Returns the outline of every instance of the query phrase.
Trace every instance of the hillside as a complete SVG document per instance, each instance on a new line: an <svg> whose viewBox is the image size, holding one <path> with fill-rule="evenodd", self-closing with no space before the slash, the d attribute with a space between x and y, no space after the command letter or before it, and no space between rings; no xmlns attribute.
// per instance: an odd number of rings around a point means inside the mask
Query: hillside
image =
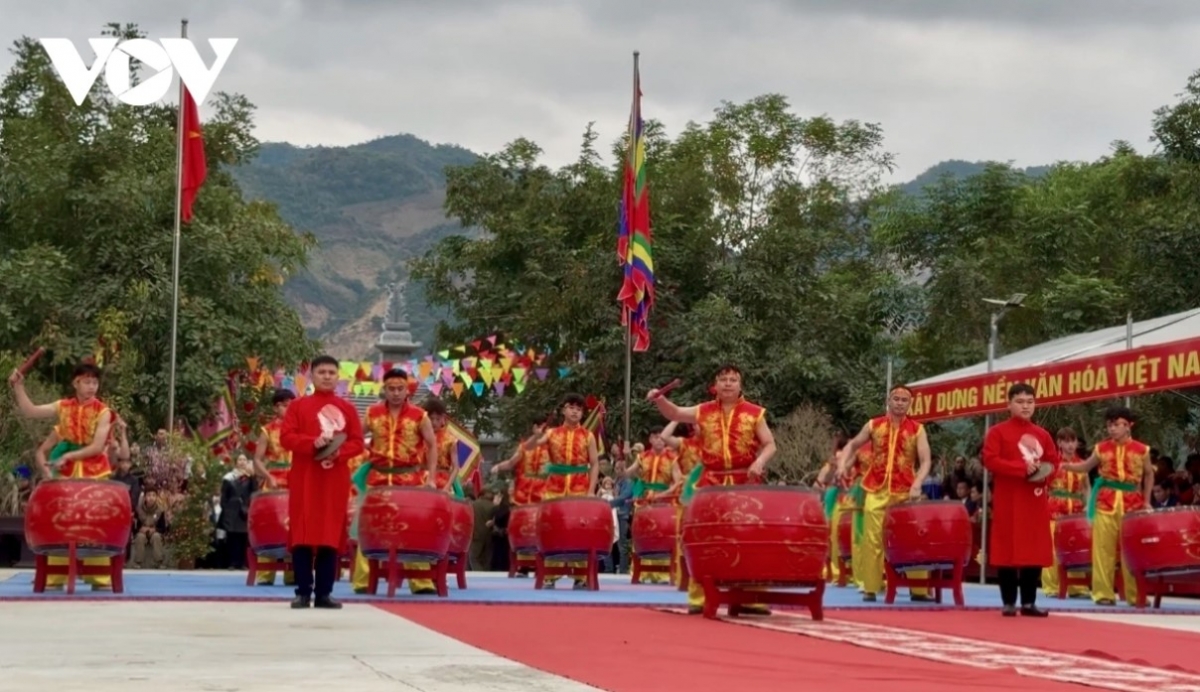
<svg viewBox="0 0 1200 692"><path fill-rule="evenodd" d="M477 155L456 146L434 146L409 135L396 135L349 147L298 147L285 143L264 143L256 160L233 171L248 198L269 200L277 204L282 217L296 228L312 232L320 244L310 257L309 270L285 284L286 297L297 309L310 334L321 339L330 352L347 359L370 358L386 301L385 284L406 277L406 261L429 250L438 240L462 230L444 217L445 167L472 164ZM406 297L415 340L430 344L439 315L428 310L419 286L408 284Z"/></svg>
<svg viewBox="0 0 1200 692"><path fill-rule="evenodd" d="M285 143L264 143L256 160L234 171L247 197L275 202L283 218L298 229L312 232L320 244L311 256L308 270L285 284L286 297L298 310L309 334L322 340L329 352L346 359L371 359L386 301L385 284L406 277L406 262L427 252L438 240L464 231L444 216L445 167L471 164L478 157L466 149L448 145L433 146L411 135L396 135L349 147L298 147ZM414 339L430 348L437 321L444 316L427 307L420 285L409 283L405 292ZM942 176L968 177L984 170L985 163L952 160L939 163L899 188L911 194L919 194L924 186L936 183ZM1049 167L1026 168L1028 175L1042 175Z"/></svg>

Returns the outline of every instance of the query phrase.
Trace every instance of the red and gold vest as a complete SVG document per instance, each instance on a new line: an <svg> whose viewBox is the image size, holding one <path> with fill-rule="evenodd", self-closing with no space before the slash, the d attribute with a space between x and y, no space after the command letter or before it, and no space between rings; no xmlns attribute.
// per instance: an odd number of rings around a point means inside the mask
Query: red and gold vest
<svg viewBox="0 0 1200 692"><path fill-rule="evenodd" d="M370 406L367 412L366 426L372 436L370 448L370 461L375 466L392 467L425 466L425 445L420 430L422 422L427 419L427 412L422 408L406 402L397 415L393 416L389 411L386 401Z"/></svg>
<svg viewBox="0 0 1200 692"><path fill-rule="evenodd" d="M1087 499L1083 492L1085 485L1086 474L1067 471L1059 468L1049 481L1048 488L1050 494L1049 503L1052 517L1083 513Z"/></svg>
<svg viewBox="0 0 1200 692"><path fill-rule="evenodd" d="M549 456L548 463L552 465L590 467L590 462L589 450L595 435L589 430L581 426L569 427L564 425L552 429L546 444Z"/></svg>
<svg viewBox="0 0 1200 692"><path fill-rule="evenodd" d="M756 459L761 447L755 429L765 415L765 409L742 399L726 415L720 402L715 400L702 403L697 408L697 444L699 459L705 470L697 484L697 488L715 484L740 484L746 482L746 472Z"/></svg>
<svg viewBox="0 0 1200 692"><path fill-rule="evenodd" d="M1142 492L1143 477L1150 449L1147 445L1132 439L1120 444L1108 439L1097 444L1093 452L1099 460L1098 471L1098 484L1105 482L1133 486L1134 490L1124 490L1107 487L1100 488L1097 495L1096 509L1104 514L1116 512L1120 503L1120 510L1127 512L1145 508L1146 499Z"/></svg>
<svg viewBox="0 0 1200 692"><path fill-rule="evenodd" d="M82 405L75 397L59 400L57 408L57 423L54 430L60 440L82 447L91 444L101 420L110 413L110 409L99 399L94 398ZM81 478L102 478L111 475L111 466L106 453L102 452L87 458L64 462L59 469L62 476Z"/></svg>
<svg viewBox="0 0 1200 692"><path fill-rule="evenodd" d="M517 482L538 480L548 459L548 451L546 445L541 445L531 450L521 447L520 455L514 469L514 475Z"/></svg>
<svg viewBox="0 0 1200 692"><path fill-rule="evenodd" d="M262 432L266 438L266 449L264 455L264 463L268 469L276 468L281 469L291 468L291 452L282 447L280 439L282 424L281 419L276 419L262 427Z"/></svg>
<svg viewBox="0 0 1200 692"><path fill-rule="evenodd" d="M917 465L917 454L918 440L924 426L907 416L898 425L892 426L889 416L880 416L870 421L871 454L863 469L863 489L868 492L907 493L915 481Z"/></svg>
<svg viewBox="0 0 1200 692"><path fill-rule="evenodd" d="M647 451L640 455L639 460L642 482L646 484L660 484L669 486L672 482L672 468L676 461L677 455L672 449L665 449L661 452Z"/></svg>
<svg viewBox="0 0 1200 692"><path fill-rule="evenodd" d="M435 431L437 442L437 469L439 473L444 472L448 473L457 470L457 462L455 458L455 453L457 444L457 440L447 427L442 429Z"/></svg>

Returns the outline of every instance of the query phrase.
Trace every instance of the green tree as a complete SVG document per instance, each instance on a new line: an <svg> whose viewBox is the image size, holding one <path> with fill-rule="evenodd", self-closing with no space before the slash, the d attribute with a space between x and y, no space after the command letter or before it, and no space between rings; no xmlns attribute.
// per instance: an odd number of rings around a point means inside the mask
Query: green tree
<svg viewBox="0 0 1200 692"><path fill-rule="evenodd" d="M104 394L135 426L158 426L164 421L166 407L171 323L171 272L176 166L176 107L165 105L136 108L119 103L102 87L96 88L82 106L75 106L39 44L23 37L11 47L16 62L0 88L0 349L27 352L40 345L52 352L42 367L62 384L70 368L51 368L99 353L107 370ZM209 175L196 203L196 219L183 230L177 399L179 415L195 423L205 418L228 372L245 366L246 357L257 356L265 366L292 365L314 352L294 311L281 300L280 283L303 266L313 239L296 234L267 203L246 203L227 169L253 157L258 144L251 134L253 106L242 96L220 93L211 98L217 114L203 125ZM125 38L142 35L135 25L109 25L107 33Z"/></svg>
<svg viewBox="0 0 1200 692"><path fill-rule="evenodd" d="M634 433L639 435L658 418L640 399L647 390L677 376L685 380L677 398L694 402L706 397L713 371L721 362L734 361L745 370L749 395L780 416L813 399L839 418L861 418L859 389L868 385L858 362L873 360L882 380L881 312L870 296L874 290L896 283L872 255L868 220L881 174L893 165L877 125L796 116L782 96L766 95L742 104L723 103L709 123L691 123L672 141L657 122L647 123L647 155L652 209L657 303L651 318L652 350L634 356ZM483 229L481 236L448 238L413 266L414 277L426 282L429 300L450 309L460 320L440 326L439 343L446 344L495 332L551 350L553 357L574 366L573 377L532 386L523 395L483 404L495 408L501 427L510 434L525 430L532 415L551 409L567 389L604 397L608 401L610 437L620 428L624 370L624 332L615 298L621 278L615 251L616 210L622 171L603 164L594 130L586 130L577 162L556 171L538 163L540 148L520 139L496 154L448 172L447 211L465 226ZM873 402L882 397L880 382ZM582 351L586 362L573 362Z"/></svg>

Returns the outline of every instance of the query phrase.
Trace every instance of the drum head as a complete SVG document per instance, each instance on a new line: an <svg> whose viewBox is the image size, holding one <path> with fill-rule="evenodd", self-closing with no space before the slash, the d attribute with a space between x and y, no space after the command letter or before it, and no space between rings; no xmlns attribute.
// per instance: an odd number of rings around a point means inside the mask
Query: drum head
<svg viewBox="0 0 1200 692"><path fill-rule="evenodd" d="M346 434L342 433L335 433L327 445L318 450L314 457L317 461L325 460L335 455L339 448L343 445L347 438Z"/></svg>
<svg viewBox="0 0 1200 692"><path fill-rule="evenodd" d="M1039 464L1038 468L1031 474L1027 475L1027 481L1033 483L1041 483L1048 479L1054 472L1055 468L1053 464L1044 462Z"/></svg>

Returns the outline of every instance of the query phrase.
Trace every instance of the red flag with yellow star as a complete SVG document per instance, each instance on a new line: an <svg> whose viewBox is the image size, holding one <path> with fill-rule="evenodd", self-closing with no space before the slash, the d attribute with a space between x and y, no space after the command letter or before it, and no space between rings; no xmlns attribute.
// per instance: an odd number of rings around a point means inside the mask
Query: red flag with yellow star
<svg viewBox="0 0 1200 692"><path fill-rule="evenodd" d="M198 192L206 180L207 170L204 145L197 104L185 86L182 91L183 125L184 134L181 155L182 164L181 191L182 202L181 209L181 220L186 223L191 221L193 217L192 207Z"/></svg>

